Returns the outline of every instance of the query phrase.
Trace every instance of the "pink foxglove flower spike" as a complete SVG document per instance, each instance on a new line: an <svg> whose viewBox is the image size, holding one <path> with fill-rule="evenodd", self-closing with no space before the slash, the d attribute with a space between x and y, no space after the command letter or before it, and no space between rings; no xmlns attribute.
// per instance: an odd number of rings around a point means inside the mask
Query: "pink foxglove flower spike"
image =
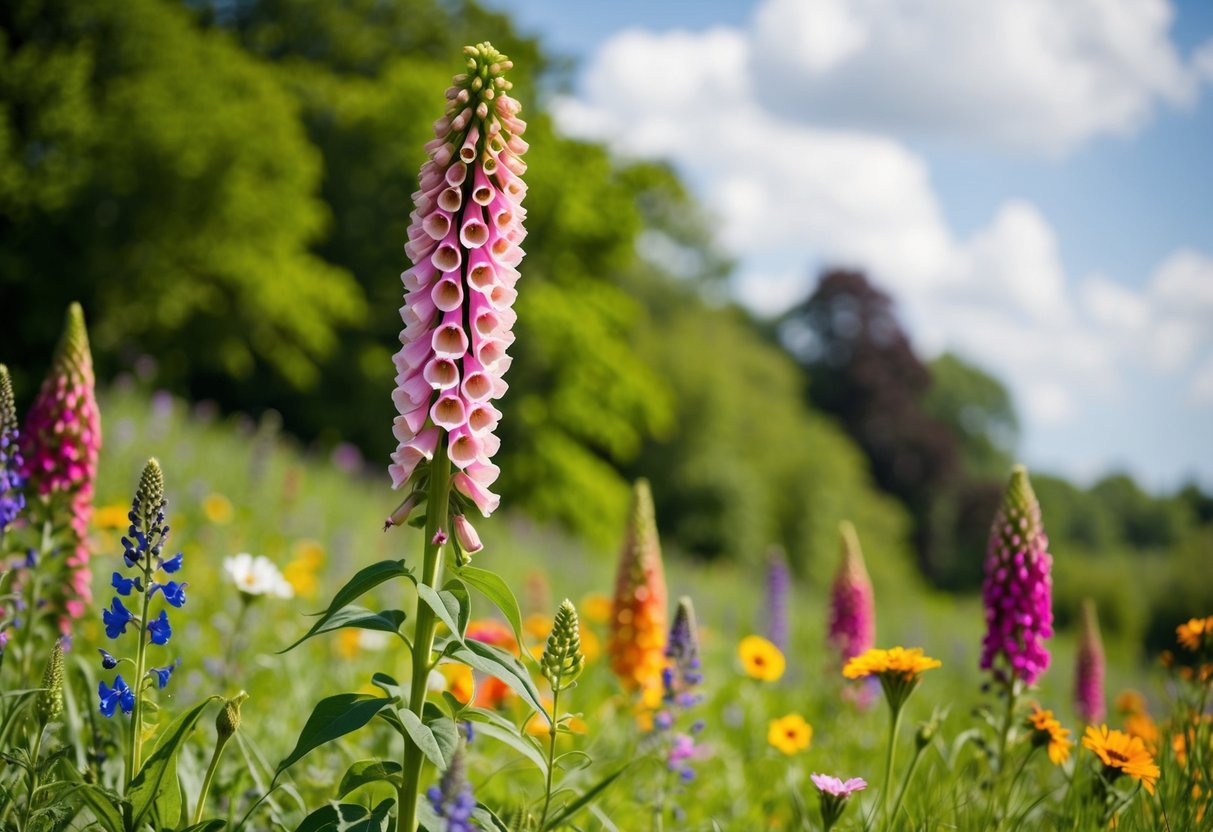
<svg viewBox="0 0 1213 832"><path fill-rule="evenodd" d="M1075 684L1075 709L1080 719L1087 725L1099 724L1104 718L1106 713L1104 692L1105 658L1096 605L1092 599L1084 599L1082 610L1081 631L1076 661Z"/></svg>
<svg viewBox="0 0 1213 832"><path fill-rule="evenodd" d="M982 646L981 669L991 670L1000 682L1009 685L1019 682L1032 686L1048 667L1051 658L1045 643L1053 634L1051 559L1041 517L1040 507L1023 466L1018 464L1014 469L992 526L985 565L983 592L987 629Z"/></svg>
<svg viewBox="0 0 1213 832"><path fill-rule="evenodd" d="M74 302L68 309L64 330L56 350L50 371L27 415L21 438L24 461L23 473L31 489L49 505L66 498L72 534L71 548L63 562L64 573L60 589L51 602L60 606L60 628L67 633L71 621L84 614L92 597L87 538L101 437L100 415L94 392L95 383L92 358L82 308Z"/></svg>
<svg viewBox="0 0 1213 832"><path fill-rule="evenodd" d="M393 430L398 445L388 466L394 489L407 489L410 495L392 516L407 515L424 493L430 465L441 444L455 469L450 524L467 555L479 549L479 538L464 513L471 506L487 518L497 507L500 499L490 490L501 471L490 461L500 444L495 434L502 413L491 403L507 391L503 376L511 361L506 351L513 342L515 288L522 251L525 185L520 177L527 167L520 158L527 148L518 102L509 96L511 85L502 75L513 65L488 43L466 48L467 72L456 76L447 93L446 113L434 124L435 138L425 146L430 158L421 168L405 250L413 265L401 275L405 289L400 350L393 358L397 373L393 400L398 411Z"/></svg>

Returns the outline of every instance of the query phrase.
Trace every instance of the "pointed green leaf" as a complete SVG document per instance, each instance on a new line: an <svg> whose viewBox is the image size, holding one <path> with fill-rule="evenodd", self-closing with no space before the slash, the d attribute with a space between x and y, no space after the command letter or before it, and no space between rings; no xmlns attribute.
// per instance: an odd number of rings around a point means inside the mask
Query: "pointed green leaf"
<svg viewBox="0 0 1213 832"><path fill-rule="evenodd" d="M404 560L390 560L379 562L364 568L355 574L336 594L327 609L315 614L321 617L304 638L287 649L291 649L303 640L314 634L339 612L371 589L391 579L402 577L414 580L413 574L404 564Z"/></svg>
<svg viewBox="0 0 1213 832"><path fill-rule="evenodd" d="M453 657L476 669L493 676L504 682L512 689L535 711L546 715L546 711L540 701L539 692L526 669L515 657L500 649L472 639L470 639L452 653Z"/></svg>
<svg viewBox="0 0 1213 832"><path fill-rule="evenodd" d="M293 751L279 763L275 774L281 773L316 748L362 727L372 720L378 712L391 703L392 699L369 697L363 694L343 693L321 700L316 706L304 727Z"/></svg>
<svg viewBox="0 0 1213 832"><path fill-rule="evenodd" d="M437 592L431 587L423 583L418 583L417 588L418 596L434 613L450 632L461 640L463 636L458 625L461 617L461 606L459 598L447 590Z"/></svg>
<svg viewBox="0 0 1213 832"><path fill-rule="evenodd" d="M370 783L386 781L397 787L401 784L401 776L402 767L400 763L375 759L367 759L356 762L349 767L342 779L338 789L337 798L341 799L354 790Z"/></svg>
<svg viewBox="0 0 1213 832"><path fill-rule="evenodd" d="M601 780L572 802L563 807L544 827L542 832L558 828L562 824L568 822L570 818L592 801L615 781L629 767L626 765Z"/></svg>
<svg viewBox="0 0 1213 832"><path fill-rule="evenodd" d="M399 709L397 713L410 738L428 760L440 770L445 770L447 766L447 760L432 730L415 714L411 711L406 709Z"/></svg>
<svg viewBox="0 0 1213 832"><path fill-rule="evenodd" d="M389 610L377 612L355 605L348 605L330 614L326 613L312 627L307 633L289 646L278 652L283 653L288 652L312 637L344 628L355 628L390 633L398 635L400 627L407 615L401 610Z"/></svg>
<svg viewBox="0 0 1213 832"><path fill-rule="evenodd" d="M140 829L155 806L161 823L169 827L176 827L181 812L180 791L176 776L176 762L179 751L192 732L204 709L213 701L221 698L217 696L211 696L194 706L171 722L159 736L155 748L129 786L126 796L130 803L128 829Z"/></svg>
<svg viewBox="0 0 1213 832"><path fill-rule="evenodd" d="M455 570L455 574L466 584L477 590L499 609L513 629L517 641L520 646L525 644L522 622L519 606L515 597L507 583L495 573L485 569L469 566Z"/></svg>

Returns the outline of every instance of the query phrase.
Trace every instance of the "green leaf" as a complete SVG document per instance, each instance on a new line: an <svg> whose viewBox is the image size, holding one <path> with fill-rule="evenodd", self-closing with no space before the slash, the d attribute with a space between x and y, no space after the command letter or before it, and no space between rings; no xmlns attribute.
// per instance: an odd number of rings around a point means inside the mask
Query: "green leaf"
<svg viewBox="0 0 1213 832"><path fill-rule="evenodd" d="M129 802L127 830L140 829L154 808L163 827L175 827L181 815L180 791L176 775L176 762L179 751L192 732L204 709L212 702L222 697L210 696L172 721L159 736L154 749L130 784L125 795Z"/></svg>
<svg viewBox="0 0 1213 832"><path fill-rule="evenodd" d="M452 653L453 657L476 669L493 676L504 682L512 689L535 711L546 715L546 711L540 701L539 692L525 667L513 656L501 649L470 639Z"/></svg>
<svg viewBox="0 0 1213 832"><path fill-rule="evenodd" d="M572 802L563 807L561 811L548 821L541 832L558 828L562 824L567 822L573 816L592 801L615 781L629 767L626 765L601 780Z"/></svg>
<svg viewBox="0 0 1213 832"><path fill-rule="evenodd" d="M380 672L375 672L371 679L371 683L383 690L388 696L397 698L401 702L407 702L407 698L406 691L395 678L387 674Z"/></svg>
<svg viewBox="0 0 1213 832"><path fill-rule="evenodd" d="M524 634L519 606L515 597L507 583L495 573L485 569L468 566L453 571L466 584L477 590L499 609L513 629L516 640L521 647L525 645Z"/></svg>
<svg viewBox="0 0 1213 832"><path fill-rule="evenodd" d="M415 580L411 571L404 564L404 560L388 560L376 563L364 568L355 574L336 594L327 609L316 614L321 618L304 637L286 649L291 649L318 631L344 608L373 588L393 578L404 577Z"/></svg>
<svg viewBox="0 0 1213 832"><path fill-rule="evenodd" d="M86 784L80 793L86 803L91 810L97 822L108 832L123 832L124 826L122 818L123 810L123 802L121 797L117 794L94 784Z"/></svg>
<svg viewBox="0 0 1213 832"><path fill-rule="evenodd" d="M447 760L431 728L422 722L421 718L408 709L399 709L397 713L410 738L426 757L433 764L440 770L445 770L447 766Z"/></svg>
<svg viewBox="0 0 1213 832"><path fill-rule="evenodd" d="M502 819L497 816L493 811L483 804L478 803L473 812L473 817L481 828L493 832L511 832Z"/></svg>
<svg viewBox="0 0 1213 832"><path fill-rule="evenodd" d="M440 706L432 702L426 702L423 712L423 722L432 732L438 744L443 757L450 760L458 744L458 727L452 718L445 713Z"/></svg>
<svg viewBox="0 0 1213 832"><path fill-rule="evenodd" d="M386 698L369 697L363 694L345 693L323 699L316 706L304 727L293 751L280 762L276 770L276 776L318 747L364 726L393 700Z"/></svg>
<svg viewBox="0 0 1213 832"><path fill-rule="evenodd" d="M375 782L386 781L397 787L401 785L402 780L401 776L402 768L401 764L393 761L383 761L376 759L369 759L356 762L350 766L343 777L339 786L337 795L338 799L343 798L352 791L365 785Z"/></svg>
<svg viewBox="0 0 1213 832"><path fill-rule="evenodd" d="M435 614L442 623L457 637L462 640L463 636L459 626L459 622L462 616L460 599L447 589L437 592L431 587L423 583L417 583L418 596Z"/></svg>
<svg viewBox="0 0 1213 832"><path fill-rule="evenodd" d="M180 831L183 832L216 832L226 826L226 821L222 819L210 819L190 826Z"/></svg>
<svg viewBox="0 0 1213 832"><path fill-rule="evenodd" d="M525 737L521 737L496 725L490 724L483 724L476 727L476 733L498 740L521 754L542 773L546 776L547 768L546 761L543 756Z"/></svg>
<svg viewBox="0 0 1213 832"><path fill-rule="evenodd" d="M407 615L401 610L389 610L378 612L354 605L348 605L330 614L326 613L312 627L306 634L289 646L278 652L284 654L312 637L344 628L355 628L390 633L398 635L400 627Z"/></svg>
<svg viewBox="0 0 1213 832"><path fill-rule="evenodd" d="M470 598L466 587L457 579L452 578L445 583L443 590L453 596L458 603L458 635L461 640L465 635L470 616Z"/></svg>
<svg viewBox="0 0 1213 832"><path fill-rule="evenodd" d="M340 829L349 829L348 824L366 819L370 814L369 810L359 804L343 804L337 805L331 804L323 807L308 815L294 832L336 832Z"/></svg>

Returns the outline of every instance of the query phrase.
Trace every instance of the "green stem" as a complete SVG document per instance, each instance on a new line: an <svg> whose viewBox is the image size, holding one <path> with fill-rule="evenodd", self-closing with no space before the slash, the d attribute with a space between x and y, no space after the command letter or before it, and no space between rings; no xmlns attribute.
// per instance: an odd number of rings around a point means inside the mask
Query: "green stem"
<svg viewBox="0 0 1213 832"><path fill-rule="evenodd" d="M1006 687L1007 703L999 744L999 748L997 760L998 772L1000 779L1005 767L1005 755L1013 719L1015 707L1019 692L1016 682L1012 681Z"/></svg>
<svg viewBox="0 0 1213 832"><path fill-rule="evenodd" d="M884 783L880 798L879 813L883 815L887 802L888 796L893 784L893 773L896 745L903 708L899 706L891 711L890 728L885 770ZM892 819L886 816L886 829L891 828Z"/></svg>
<svg viewBox="0 0 1213 832"><path fill-rule="evenodd" d="M142 742L142 723L144 688L143 682L146 671L146 650L148 642L148 620L151 597L151 583L152 571L149 564L145 562L144 569L144 586L142 607L138 632L139 642L136 658L136 673L130 685L134 691L134 702L131 719L126 770L126 788L130 787L135 775L139 770ZM150 562L151 554L145 554L145 560Z"/></svg>
<svg viewBox="0 0 1213 832"><path fill-rule="evenodd" d="M25 832L29 829L30 822L34 807L34 801L39 779L38 772L38 759L45 727L39 725L32 741L30 755L30 766L28 774L28 792L21 828Z"/></svg>
<svg viewBox="0 0 1213 832"><path fill-rule="evenodd" d="M451 474L445 435L439 442L431 462L426 516L422 582L437 590L442 571L442 547L434 541L440 528L450 535L450 530L444 527L448 519ZM436 621L434 614L427 604L418 599L415 632L412 655L412 673L408 708L420 719L423 715ZM424 756L419 747L409 738L405 738L402 778L402 784L398 792L399 800L397 832L417 832L416 805Z"/></svg>
<svg viewBox="0 0 1213 832"><path fill-rule="evenodd" d="M30 677L32 669L34 629L40 584L40 570L50 553L53 527L49 519L43 522L37 565L30 572L29 588L26 600L26 613L21 641L22 645L21 680L32 684Z"/></svg>
<svg viewBox="0 0 1213 832"><path fill-rule="evenodd" d="M560 691L558 684L553 686L552 720L550 724L549 732L550 736L548 754L548 762L545 786L545 798L539 825L539 830L544 830L549 810L552 794L555 752L556 748L558 717L558 703Z"/></svg>
<svg viewBox="0 0 1213 832"><path fill-rule="evenodd" d="M925 747L916 747L915 752L897 797L894 802L892 810L890 814L890 824L896 819L901 805L920 760Z"/></svg>
<svg viewBox="0 0 1213 832"><path fill-rule="evenodd" d="M226 740L221 740L217 743L204 778L199 794L191 825L197 825L201 823L207 798L223 751L226 745Z"/></svg>

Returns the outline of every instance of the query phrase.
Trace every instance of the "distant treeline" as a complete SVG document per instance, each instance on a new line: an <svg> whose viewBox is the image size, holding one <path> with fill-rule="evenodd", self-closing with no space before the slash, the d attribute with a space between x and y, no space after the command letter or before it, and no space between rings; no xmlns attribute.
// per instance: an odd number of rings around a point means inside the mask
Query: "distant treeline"
<svg viewBox="0 0 1213 832"><path fill-rule="evenodd" d="M913 561L937 585L971 589L979 578L989 517L1013 456L1018 429L1010 397L998 381L951 355L925 365L913 354L889 300L860 273L829 272L806 301L777 322L761 322L720 299L730 264L714 242L717 235L675 174L659 164L620 164L601 146L558 137L538 99L563 81L562 67L502 15L470 2L427 0L125 0L13 0L0 6L0 359L15 368L19 398L29 400L68 301L85 304L102 379L154 360L154 384L236 411L279 410L289 430L320 445L352 440L377 464L391 449L391 356L397 342L405 231L423 149L464 43L490 39L514 59L517 91L529 123L528 231L499 461L506 502L604 544L615 544L633 476L651 479L669 544L697 557L759 560L772 543L784 545L802 577L820 582L835 558L837 521L854 520L881 581L904 577ZM1055 550L1173 561L1187 547L1209 554L1210 498L1193 487L1167 500L1146 496L1127 478L1112 478L1087 491L1037 477Z"/></svg>

